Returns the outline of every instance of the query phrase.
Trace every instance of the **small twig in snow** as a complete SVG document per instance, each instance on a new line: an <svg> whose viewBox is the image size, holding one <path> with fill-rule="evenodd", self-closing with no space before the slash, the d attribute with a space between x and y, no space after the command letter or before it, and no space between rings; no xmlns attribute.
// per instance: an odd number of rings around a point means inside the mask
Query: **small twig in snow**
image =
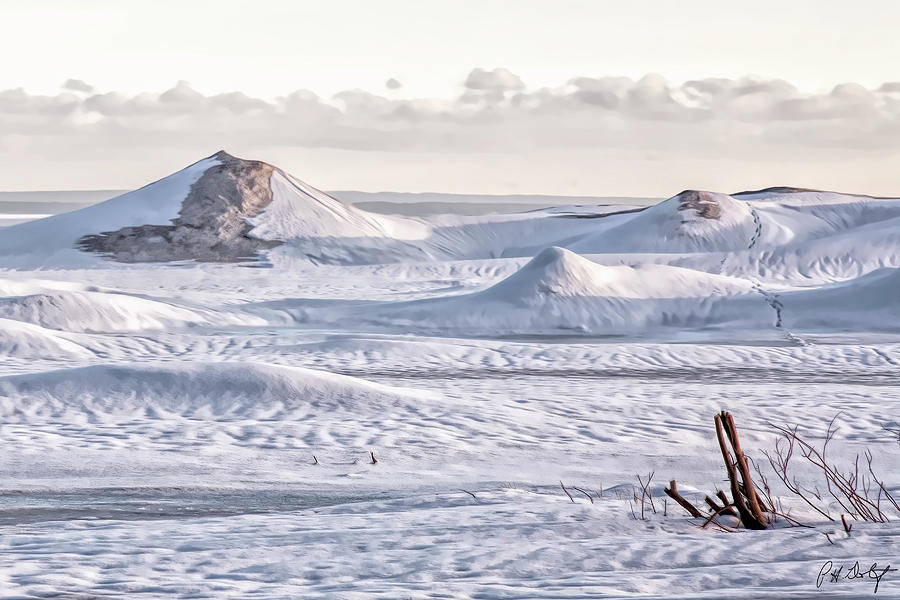
<svg viewBox="0 0 900 600"><path fill-rule="evenodd" d="M584 490L578 487L572 485L573 489L574 489L580 492L586 496L590 501L593 505L594 499Z"/></svg>
<svg viewBox="0 0 900 600"><path fill-rule="evenodd" d="M848 524L848 523L844 514L841 514L841 520L845 530L849 536L852 528L852 524Z"/></svg>

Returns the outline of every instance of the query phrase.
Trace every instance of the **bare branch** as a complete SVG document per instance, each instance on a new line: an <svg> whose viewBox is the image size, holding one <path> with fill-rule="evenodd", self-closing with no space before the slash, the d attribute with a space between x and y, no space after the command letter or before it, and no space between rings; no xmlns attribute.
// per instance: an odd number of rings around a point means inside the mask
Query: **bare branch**
<svg viewBox="0 0 900 600"><path fill-rule="evenodd" d="M560 481L560 484L563 490L569 498L573 504L574 503L575 503L574 499L568 491L564 485L562 481Z"/></svg>
<svg viewBox="0 0 900 600"><path fill-rule="evenodd" d="M672 479L668 488L664 488L664 492L675 501L694 518L698 518L702 516L699 510L692 504L681 496L678 491L676 481Z"/></svg>
<svg viewBox="0 0 900 600"><path fill-rule="evenodd" d="M589 499L592 504L594 503L594 499L591 497L589 493L582 489L578 487L572 485L573 489L574 489L578 491L584 495Z"/></svg>

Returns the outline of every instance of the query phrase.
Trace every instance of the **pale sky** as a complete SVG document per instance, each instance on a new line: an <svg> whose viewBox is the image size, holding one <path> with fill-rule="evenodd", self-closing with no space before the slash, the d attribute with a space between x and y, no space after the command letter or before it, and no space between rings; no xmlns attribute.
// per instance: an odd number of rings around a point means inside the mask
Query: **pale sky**
<svg viewBox="0 0 900 600"><path fill-rule="evenodd" d="M0 189L134 188L224 147L234 154L273 162L315 186L330 189L603 195L671 195L686 187L709 187L726 191L761 185L798 185L900 195L900 83L900 45L896 40L900 3L893 0L724 3L703 0L610 2L329 0L196 1L4 0L0 4Z"/></svg>

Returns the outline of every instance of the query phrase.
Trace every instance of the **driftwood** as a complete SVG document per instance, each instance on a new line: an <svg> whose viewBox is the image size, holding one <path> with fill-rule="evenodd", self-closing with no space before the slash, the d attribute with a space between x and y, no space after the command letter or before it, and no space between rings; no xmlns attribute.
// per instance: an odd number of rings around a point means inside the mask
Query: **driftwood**
<svg viewBox="0 0 900 600"><path fill-rule="evenodd" d="M739 518L743 526L749 529L766 529L770 522L766 513L770 511L757 491L751 477L749 463L742 450L733 418L730 413L723 411L715 416L716 436L723 459L730 486L732 501L724 491L718 489L715 495L719 502L711 496L707 495L704 500L711 510L706 517L703 528L712 523L722 527L715 518L724 514ZM669 487L665 489L665 493L674 500L692 516L696 518L704 516L697 508L678 493L676 482L672 480Z"/></svg>
<svg viewBox="0 0 900 600"><path fill-rule="evenodd" d="M717 514L724 514L729 511L733 511L730 507L730 503L726 502L721 506L712 498L709 495L705 496L705 501L710 508Z"/></svg>
<svg viewBox="0 0 900 600"><path fill-rule="evenodd" d="M739 515L731 507L732 504L723 490L717 490L716 494L722 501L727 509L724 514L736 517Z"/></svg>
<svg viewBox="0 0 900 600"><path fill-rule="evenodd" d="M689 513L693 517L698 518L703 516L698 509L692 504L680 495L677 489L677 485L675 480L671 480L669 487L664 488L665 493Z"/></svg>
<svg viewBox="0 0 900 600"><path fill-rule="evenodd" d="M768 520L761 507L750 473L748 461L742 451L733 418L730 413L723 411L715 417L716 432L731 487L733 502L742 523L747 529L765 529L768 525ZM734 458L729 450L728 444L734 452Z"/></svg>

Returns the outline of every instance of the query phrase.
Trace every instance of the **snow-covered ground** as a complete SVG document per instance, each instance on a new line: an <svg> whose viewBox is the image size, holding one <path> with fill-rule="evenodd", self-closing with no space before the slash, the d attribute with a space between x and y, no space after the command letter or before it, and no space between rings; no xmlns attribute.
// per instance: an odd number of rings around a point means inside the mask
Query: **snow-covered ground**
<svg viewBox="0 0 900 600"><path fill-rule="evenodd" d="M812 526L762 531L703 529L662 493L670 478L693 500L727 485L711 419L719 409L734 413L746 453L768 470L763 454L778 438L771 424L793 425L818 440L839 412L831 456L844 465L868 447L888 488L900 493L899 427L900 201L793 190L728 195L688 191L645 210L583 205L511 214L390 216L371 214L335 200L276 169L270 203L248 216L249 234L280 245L238 262L119 262L74 248L81 236L152 225L167 236L191 185L202 180L210 165L202 161L179 174L93 208L0 230L0 598L90 597L171 598L759 598L873 598L876 580L820 577L824 564L900 567L900 513L884 524L855 523L850 535L774 485L792 516ZM633 502L637 477L652 472L653 507ZM877 597L900 597L900 573L890 571L878 582Z"/></svg>

